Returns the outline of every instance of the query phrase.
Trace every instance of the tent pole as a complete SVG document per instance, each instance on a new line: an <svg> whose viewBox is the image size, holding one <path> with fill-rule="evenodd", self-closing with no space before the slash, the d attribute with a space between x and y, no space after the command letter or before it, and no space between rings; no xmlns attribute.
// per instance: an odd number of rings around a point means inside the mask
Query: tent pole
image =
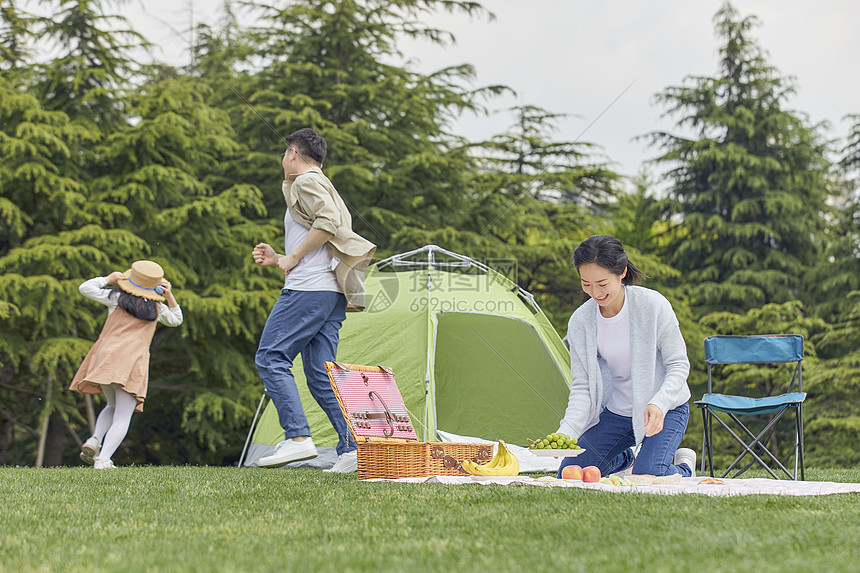
<svg viewBox="0 0 860 573"><path fill-rule="evenodd" d="M425 394L424 431L423 442L429 441L428 431L431 405L429 392L431 384L431 368L433 367L432 360L434 345L430 340L432 332L428 332L427 354L425 376ZM428 303L425 310L427 314L427 321L428 328L432 328L430 319L431 297L432 282L430 274L433 269L434 258L433 253L433 248L427 250L428 263L426 288L427 290L427 299ZM434 424L434 437L437 429L435 423L435 402L432 406L433 410Z"/></svg>
<svg viewBox="0 0 860 573"><path fill-rule="evenodd" d="M255 428L260 412L263 403L267 394L264 390L262 395L256 411L250 428L238 463L238 467L242 467L250 440Z"/></svg>

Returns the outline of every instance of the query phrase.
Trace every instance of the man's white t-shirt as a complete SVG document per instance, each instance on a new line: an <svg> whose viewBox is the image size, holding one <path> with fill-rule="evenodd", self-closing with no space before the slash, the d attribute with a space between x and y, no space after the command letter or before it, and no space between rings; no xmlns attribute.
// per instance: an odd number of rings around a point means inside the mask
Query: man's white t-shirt
<svg viewBox="0 0 860 573"><path fill-rule="evenodd" d="M342 292L337 282L334 270L336 259L332 258L328 246L324 244L303 257L285 278L284 288L299 291L325 291ZM295 221L287 208L284 220L285 234L285 253L292 253L309 233L309 229L307 229Z"/></svg>
<svg viewBox="0 0 860 573"><path fill-rule="evenodd" d="M630 417L632 413L633 395L632 389L631 374L632 369L630 343L630 322L626 293L621 312L610 318L603 317L598 306L597 313L597 347L599 356L605 360L612 375L612 392L606 408L618 415Z"/></svg>

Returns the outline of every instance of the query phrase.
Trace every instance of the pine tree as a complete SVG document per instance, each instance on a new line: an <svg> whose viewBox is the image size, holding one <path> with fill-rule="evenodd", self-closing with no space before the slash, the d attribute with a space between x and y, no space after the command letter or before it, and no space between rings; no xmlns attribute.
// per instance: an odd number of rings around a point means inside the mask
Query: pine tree
<svg viewBox="0 0 860 573"><path fill-rule="evenodd" d="M81 298L76 288L85 278L126 270L133 260L150 257L163 265L187 316L180 329L158 329L152 345L151 385L146 416L152 423L134 424L121 453L129 461L160 462L175 460L222 463L245 429L252 386L255 340L267 313L272 291L263 291L248 254L259 236L273 231L251 222L263 213L260 190L234 181L227 168L241 151L227 114L205 105L208 85L192 78L130 84L124 72L135 68L128 54L118 51L108 31L86 27L111 19L98 11L98 2L64 3L59 17L46 26L64 41L57 60L19 68L13 81L2 75L0 100L0 260L0 315L6 335L0 343L0 415L5 426L0 457L13 463L54 465L74 460L82 436L88 435L94 409L93 401L65 389L104 322L104 307ZM70 85L55 89L59 77L68 79ZM11 448L18 453L14 461L6 454ZM60 23L73 27L63 33Z"/></svg>
<svg viewBox="0 0 860 573"><path fill-rule="evenodd" d="M106 8L114 3L110 0L60 0L52 17L44 20L44 29L40 31L45 41L50 41L61 48L61 53L40 69L40 78L34 87L46 109L65 111L75 122L88 122L106 131L123 121L122 99L116 91L128 86L130 79L141 70L136 59L130 55L132 50L147 47L143 37L128 27L125 18L105 13Z"/></svg>
<svg viewBox="0 0 860 573"><path fill-rule="evenodd" d="M860 169L860 114L854 114L846 117L845 119L852 122L849 132L847 144L843 150L844 157L841 162L842 167L846 169L855 171Z"/></svg>
<svg viewBox="0 0 860 573"><path fill-rule="evenodd" d="M819 414L806 425L810 455L824 467L856 466L860 459L855 445L860 437L860 417L856 397L860 391L860 289L860 265L857 254L860 241L860 178L856 177L860 165L860 116L848 116L853 123L839 164L844 185L844 193L837 212L828 230L826 248L822 262L808 275L808 284L816 299L815 314L832 327L814 338L820 361L810 380L810 405Z"/></svg>
<svg viewBox="0 0 860 573"><path fill-rule="evenodd" d="M0 314L4 335L0 339L0 385L2 407L0 413L6 425L4 436L19 435L46 438L46 421L63 408L65 401L63 391L89 345L77 337L83 316L79 309L76 277L84 276L88 272L100 242L108 242L129 250L143 248L143 242L124 231L105 232L98 228L87 210L87 192L82 183L66 173L62 166L72 153L69 142L89 134L79 126L73 125L65 113L43 109L35 97L9 85L0 75L0 220ZM42 440L40 450L47 463L59 463L62 456L62 432L66 417L53 418L60 430L59 438L47 444ZM36 440L32 440L14 460L7 458L5 447L0 454L9 463L32 463L36 456Z"/></svg>
<svg viewBox="0 0 860 573"><path fill-rule="evenodd" d="M504 266L512 279L535 295L539 303L559 330L564 330L570 313L578 303L579 279L571 263L573 248L601 223L597 214L618 192L614 184L620 177L595 158L591 143L557 141L552 136L559 116L535 106L525 105L513 109L514 123L509 130L470 148L478 164L466 186L470 190L465 208L450 214L446 226L436 229L404 228L393 237L393 244L407 250L421 244L439 244Z"/></svg>
<svg viewBox="0 0 860 573"><path fill-rule="evenodd" d="M456 66L425 75L395 64L403 58L396 45L400 33L442 43L449 38L442 32L419 24L419 16L441 8L478 15L482 12L476 3L405 0L341 1L323 4L303 0L278 7L260 7L256 13L263 24L247 39L255 52L243 67L249 71L219 80L219 100L234 102L229 109L242 141L247 141L251 150L241 173L266 192L266 207L274 222L284 211L277 157L285 149L284 136L302 127L313 127L327 139L330 151L323 168L352 210L355 229L378 244L380 256L388 251L390 237L404 225L430 229L445 220L448 213L462 210L471 160L461 141L445 132L453 116L461 111L479 109L478 99L484 91L464 87L474 77L471 66ZM199 66L212 66L212 60L201 59ZM224 56L216 49L209 56Z"/></svg>
<svg viewBox="0 0 860 573"><path fill-rule="evenodd" d="M0 70L4 70L5 76L10 77L10 71L15 71L20 65L26 61L30 53L29 42L34 39L31 28L38 18L18 10L13 1L7 1L0 4Z"/></svg>
<svg viewBox="0 0 860 573"><path fill-rule="evenodd" d="M701 313L719 309L740 311L770 303L805 298L800 277L819 260L823 216L830 191L827 176L826 144L819 133L822 126L809 126L802 115L787 111L784 106L795 87L768 64L750 32L757 23L756 17L741 18L728 2L715 15L717 35L723 40L718 77L693 77L691 86L671 87L658 95L658 101L668 106L669 114L681 114L678 126L693 131L693 138L657 132L650 135L665 151L658 161L671 167L671 197L676 200L674 211L684 217L673 250L672 264L683 273L691 298Z"/></svg>

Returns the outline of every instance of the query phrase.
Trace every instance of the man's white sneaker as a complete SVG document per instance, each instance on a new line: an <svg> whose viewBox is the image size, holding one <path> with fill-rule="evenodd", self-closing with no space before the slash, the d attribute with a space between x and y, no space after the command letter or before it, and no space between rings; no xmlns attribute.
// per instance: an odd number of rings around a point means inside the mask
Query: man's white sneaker
<svg viewBox="0 0 860 573"><path fill-rule="evenodd" d="M94 469L115 469L116 467L111 460L103 460L100 458L95 458L93 465Z"/></svg>
<svg viewBox="0 0 860 573"><path fill-rule="evenodd" d="M341 454L335 463L331 468L323 470L324 472L335 473L351 473L357 471L357 450L352 450L352 451Z"/></svg>
<svg viewBox="0 0 860 573"><path fill-rule="evenodd" d="M94 465L94 459L98 456L100 449L100 444L98 439L94 436L91 436L82 446L80 456L81 460L90 465Z"/></svg>
<svg viewBox="0 0 860 573"><path fill-rule="evenodd" d="M315 458L318 454L311 437L299 442L292 439L288 439L280 442L273 454L260 458L256 464L260 467L279 467L291 462Z"/></svg>
<svg viewBox="0 0 860 573"><path fill-rule="evenodd" d="M695 451L689 448L678 448L674 457L674 465L685 464L691 469L691 477L696 477L696 458L697 456Z"/></svg>

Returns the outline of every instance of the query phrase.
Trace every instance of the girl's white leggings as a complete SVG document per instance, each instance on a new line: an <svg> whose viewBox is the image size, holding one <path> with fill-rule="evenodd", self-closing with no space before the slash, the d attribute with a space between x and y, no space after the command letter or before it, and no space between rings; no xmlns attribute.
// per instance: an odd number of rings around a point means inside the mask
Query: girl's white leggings
<svg viewBox="0 0 860 573"><path fill-rule="evenodd" d="M105 461L110 460L127 433L132 415L136 406L137 401L135 397L123 390L119 384L103 385L102 389L107 401L107 405L100 413L96 421L94 434L102 445L97 457Z"/></svg>

